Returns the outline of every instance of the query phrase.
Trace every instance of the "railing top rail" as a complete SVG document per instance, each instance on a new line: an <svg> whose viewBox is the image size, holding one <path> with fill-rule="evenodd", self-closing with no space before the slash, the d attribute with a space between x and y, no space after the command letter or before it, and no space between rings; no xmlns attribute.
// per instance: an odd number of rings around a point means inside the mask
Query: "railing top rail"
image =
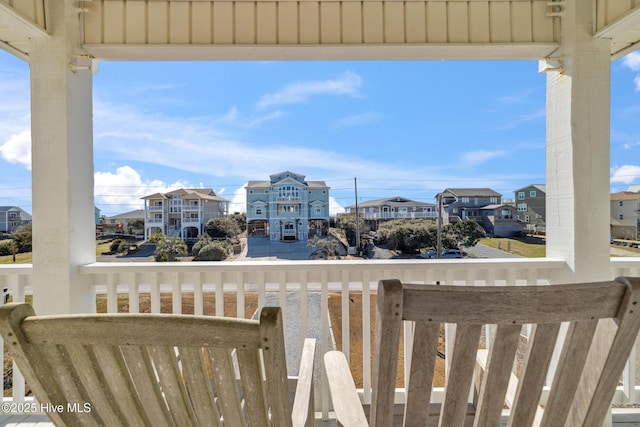
<svg viewBox="0 0 640 427"><path fill-rule="evenodd" d="M561 269L566 265L564 261L545 258L528 259L523 257L512 259L484 259L480 260L470 259L425 260L421 259L399 260L326 260L300 261L279 260L271 261L200 262L194 263L179 262L167 263L145 262L136 263L96 262L79 267L82 274L140 272L138 271L186 272L196 270L229 271L244 271L256 269L263 271L270 271L341 270L364 269L369 271L392 270L419 270L423 269L444 270L485 270L505 268L510 269L522 268Z"/></svg>
<svg viewBox="0 0 640 427"><path fill-rule="evenodd" d="M0 273L8 275L13 274L26 275L24 274L30 275L33 268L32 264L13 264L9 265L0 265Z"/></svg>

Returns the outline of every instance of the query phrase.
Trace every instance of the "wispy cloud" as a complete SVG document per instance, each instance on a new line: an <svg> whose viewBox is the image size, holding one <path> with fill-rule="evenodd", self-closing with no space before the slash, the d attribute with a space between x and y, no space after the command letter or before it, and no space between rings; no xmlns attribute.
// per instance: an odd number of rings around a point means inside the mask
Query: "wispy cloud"
<svg viewBox="0 0 640 427"><path fill-rule="evenodd" d="M623 144L622 147L625 149L632 149L636 147L640 147L640 141L635 141L637 142L631 142Z"/></svg>
<svg viewBox="0 0 640 427"><path fill-rule="evenodd" d="M497 98L497 101L502 104L510 105L515 104L522 104L528 102L530 98L532 92L531 90L527 90L518 94L508 95L502 96Z"/></svg>
<svg viewBox="0 0 640 427"><path fill-rule="evenodd" d="M612 184L617 183L631 184L638 179L640 179L640 165L624 165L619 167L615 167L611 169L611 174L610 181Z"/></svg>
<svg viewBox="0 0 640 427"><path fill-rule="evenodd" d="M367 125L375 122L379 120L383 116L379 113L373 112L367 112L365 113L359 114L346 117L336 120L334 124L335 127L354 127Z"/></svg>
<svg viewBox="0 0 640 427"><path fill-rule="evenodd" d="M341 95L355 96L362 84L362 79L358 74L351 72L346 72L340 78L331 80L322 80L302 81L289 84L277 92L265 95L258 101L257 108L262 109L279 105L297 104L307 102L312 96L325 95L343 96Z"/></svg>
<svg viewBox="0 0 640 427"><path fill-rule="evenodd" d="M506 150L478 150L476 151L471 151L464 153L461 158L462 163L468 166L476 166L496 158L504 156L508 154Z"/></svg>
<svg viewBox="0 0 640 427"><path fill-rule="evenodd" d="M622 63L625 66L629 68L634 71L640 71L640 52L636 51L635 51L628 54L623 58Z"/></svg>
<svg viewBox="0 0 640 427"><path fill-rule="evenodd" d="M496 129L501 130L511 129L532 121L538 120L542 119L546 117L546 109L539 109L541 110L534 111L530 113L513 117L509 120L501 125Z"/></svg>

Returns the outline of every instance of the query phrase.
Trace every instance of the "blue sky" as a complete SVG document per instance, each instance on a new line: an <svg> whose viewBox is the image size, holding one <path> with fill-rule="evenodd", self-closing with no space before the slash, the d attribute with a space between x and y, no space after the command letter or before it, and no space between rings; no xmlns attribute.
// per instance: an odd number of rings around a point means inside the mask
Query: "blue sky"
<svg viewBox="0 0 640 427"><path fill-rule="evenodd" d="M94 128L95 202L105 216L113 215L142 207L141 196L180 187L210 187L223 197L238 203L231 210L243 210L244 188L248 180L266 180L270 174L288 170L306 175L308 180L325 180L331 189L333 211L354 204L354 180L357 176L359 201L395 196L433 203L435 194L447 187L489 187L511 199L516 188L545 182L545 75L539 74L537 61L505 62L420 61L238 62L100 62L94 81ZM0 205L17 205L31 213L29 65L0 50ZM611 189L616 192L640 183L640 52L612 63Z"/></svg>

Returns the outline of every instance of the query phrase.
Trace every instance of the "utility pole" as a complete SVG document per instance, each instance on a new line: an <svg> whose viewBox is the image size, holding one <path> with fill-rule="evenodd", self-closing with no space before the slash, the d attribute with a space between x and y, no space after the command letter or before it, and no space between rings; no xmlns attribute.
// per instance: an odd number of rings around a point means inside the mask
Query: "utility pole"
<svg viewBox="0 0 640 427"><path fill-rule="evenodd" d="M357 186L357 179L358 178L354 177L355 202L355 220L356 242L355 241L356 248L356 254L358 254L360 250L360 240L359 217L358 199Z"/></svg>

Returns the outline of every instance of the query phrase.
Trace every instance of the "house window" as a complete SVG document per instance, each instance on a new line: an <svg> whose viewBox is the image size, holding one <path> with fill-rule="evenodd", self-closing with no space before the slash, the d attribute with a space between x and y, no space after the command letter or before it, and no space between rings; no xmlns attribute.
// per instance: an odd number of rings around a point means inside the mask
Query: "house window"
<svg viewBox="0 0 640 427"><path fill-rule="evenodd" d="M525 193L524 191L520 191L519 193L518 191L518 200L524 200L525 198Z"/></svg>
<svg viewBox="0 0 640 427"><path fill-rule="evenodd" d="M464 203L469 203L470 199L469 197L461 197L461 202Z"/></svg>
<svg viewBox="0 0 640 427"><path fill-rule="evenodd" d="M161 222L162 220L162 214L160 214L156 213L155 215L154 213L154 222Z"/></svg>
<svg viewBox="0 0 640 427"><path fill-rule="evenodd" d="M624 202L623 201L619 201L619 205L620 207L624 206Z"/></svg>
<svg viewBox="0 0 640 427"><path fill-rule="evenodd" d="M536 196L536 192L537 191L534 190L530 191L530 196L531 198L535 198Z"/></svg>
<svg viewBox="0 0 640 427"><path fill-rule="evenodd" d="M516 205L519 212L527 211L527 204L525 203L520 203Z"/></svg>
<svg viewBox="0 0 640 427"><path fill-rule="evenodd" d="M620 220L623 220L624 219L624 215L622 214L620 214L619 217Z"/></svg>
<svg viewBox="0 0 640 427"><path fill-rule="evenodd" d="M261 207L257 207L256 210L256 215L262 215L262 209Z"/></svg>
<svg viewBox="0 0 640 427"><path fill-rule="evenodd" d="M493 204L497 204L498 202L498 198L499 197L494 196L490 197L490 203Z"/></svg>
<svg viewBox="0 0 640 427"><path fill-rule="evenodd" d="M316 207L315 211L316 215L320 215L321 213L321 208L317 207Z"/></svg>
<svg viewBox="0 0 640 427"><path fill-rule="evenodd" d="M528 222L526 223L530 222L530 217L529 215L525 215L525 222Z"/></svg>

